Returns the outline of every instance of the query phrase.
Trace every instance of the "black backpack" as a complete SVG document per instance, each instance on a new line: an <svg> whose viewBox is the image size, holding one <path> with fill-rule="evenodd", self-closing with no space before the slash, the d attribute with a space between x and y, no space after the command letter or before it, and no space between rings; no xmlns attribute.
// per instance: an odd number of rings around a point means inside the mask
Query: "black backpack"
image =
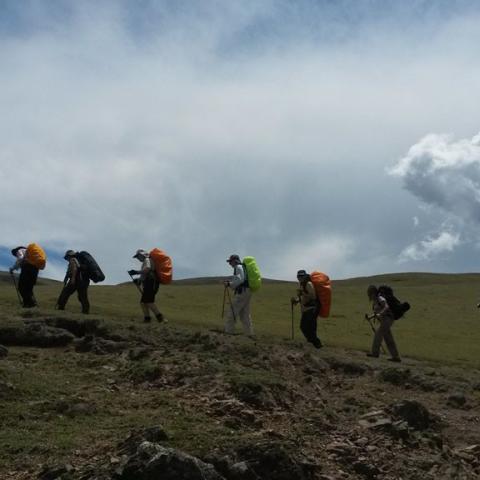
<svg viewBox="0 0 480 480"><path fill-rule="evenodd" d="M104 274L95 260L89 253L85 251L80 251L82 252L77 252L76 257L80 264L82 268L87 274L89 278L95 283L101 282L105 280L105 276Z"/></svg>
<svg viewBox="0 0 480 480"><path fill-rule="evenodd" d="M381 285L378 289L378 294L384 297L387 302L395 320L399 319L411 308L409 302L400 302L400 300L394 296L393 290L390 286L386 285Z"/></svg>

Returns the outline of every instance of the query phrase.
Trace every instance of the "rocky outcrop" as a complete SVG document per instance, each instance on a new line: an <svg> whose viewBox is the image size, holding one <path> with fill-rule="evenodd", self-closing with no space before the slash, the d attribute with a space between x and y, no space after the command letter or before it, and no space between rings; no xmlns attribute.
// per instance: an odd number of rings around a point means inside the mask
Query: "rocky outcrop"
<svg viewBox="0 0 480 480"><path fill-rule="evenodd" d="M165 447L156 443L145 441L139 445L136 453L130 457L125 465L121 470L114 478L121 480L152 480L158 478L164 480L225 480L223 476L219 474L213 465L206 463L195 457L178 450L171 448Z"/></svg>

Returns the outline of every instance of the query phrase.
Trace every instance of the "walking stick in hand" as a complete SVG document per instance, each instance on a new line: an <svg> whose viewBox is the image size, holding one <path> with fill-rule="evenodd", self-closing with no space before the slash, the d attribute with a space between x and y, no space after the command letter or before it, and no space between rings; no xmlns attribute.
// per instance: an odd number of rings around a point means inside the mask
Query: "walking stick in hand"
<svg viewBox="0 0 480 480"><path fill-rule="evenodd" d="M369 324L375 336L376 332L376 331L371 319L369 315L367 314L365 314L365 319ZM384 348L382 344L381 347L381 349L383 354L385 354L386 353Z"/></svg>
<svg viewBox="0 0 480 480"><path fill-rule="evenodd" d="M236 317L235 312L233 306L232 299L231 301L230 291L228 290L228 286L226 286L225 292L226 290L228 300L230 305L233 318L234 322L236 322Z"/></svg>
<svg viewBox="0 0 480 480"><path fill-rule="evenodd" d="M291 337L293 341L294 339L294 303L295 302L291 301Z"/></svg>
<svg viewBox="0 0 480 480"><path fill-rule="evenodd" d="M19 301L20 306L23 306L23 303L18 289L15 277L15 274L12 272L10 272L13 282L17 295L17 297Z"/></svg>
<svg viewBox="0 0 480 480"><path fill-rule="evenodd" d="M141 295L143 292L141 288L137 282L136 279L134 279L132 271L131 270L127 272L131 278L133 283L134 283Z"/></svg>
<svg viewBox="0 0 480 480"><path fill-rule="evenodd" d="M225 307L227 291L228 286L226 285L224 285L224 293L223 297L222 312L221 317L223 321L224 318L225 311Z"/></svg>

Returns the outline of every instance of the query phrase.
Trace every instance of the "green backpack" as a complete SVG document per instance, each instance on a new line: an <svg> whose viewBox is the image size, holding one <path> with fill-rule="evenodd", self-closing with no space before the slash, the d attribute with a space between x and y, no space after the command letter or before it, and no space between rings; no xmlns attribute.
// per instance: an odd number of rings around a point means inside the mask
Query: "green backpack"
<svg viewBox="0 0 480 480"><path fill-rule="evenodd" d="M246 282L251 291L254 292L259 290L261 286L261 273L254 257L248 256L243 259L243 264L245 268L247 280Z"/></svg>

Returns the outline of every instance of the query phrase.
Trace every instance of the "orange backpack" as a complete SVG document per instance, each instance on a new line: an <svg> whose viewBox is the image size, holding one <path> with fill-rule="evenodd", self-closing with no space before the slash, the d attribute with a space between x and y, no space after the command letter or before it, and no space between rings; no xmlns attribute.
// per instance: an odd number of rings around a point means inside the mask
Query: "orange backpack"
<svg viewBox="0 0 480 480"><path fill-rule="evenodd" d="M169 284L172 280L173 270L171 258L167 256L165 252L155 247L150 253L150 257L153 262L158 280L162 284Z"/></svg>
<svg viewBox="0 0 480 480"><path fill-rule="evenodd" d="M310 277L315 289L320 305L319 316L324 318L328 317L330 313L331 301L331 282L329 278L326 274L316 271L310 272Z"/></svg>
<svg viewBox="0 0 480 480"><path fill-rule="evenodd" d="M41 270L45 269L47 257L45 252L37 243L32 243L27 246L25 257L25 260L32 265Z"/></svg>

